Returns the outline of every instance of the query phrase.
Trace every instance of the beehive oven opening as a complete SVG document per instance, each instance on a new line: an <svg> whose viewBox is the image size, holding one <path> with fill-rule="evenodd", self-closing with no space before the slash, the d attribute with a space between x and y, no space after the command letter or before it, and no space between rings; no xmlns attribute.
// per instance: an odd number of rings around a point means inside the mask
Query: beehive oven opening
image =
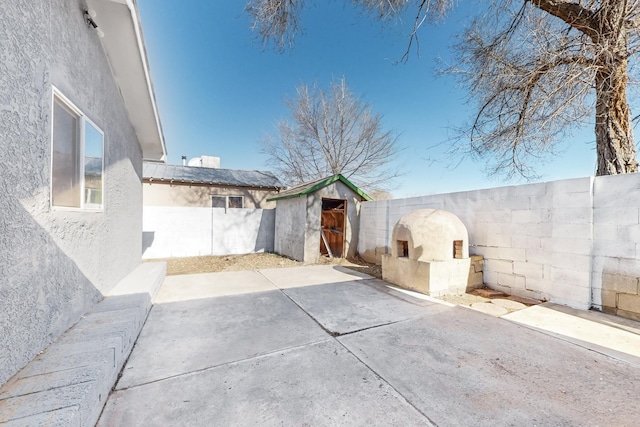
<svg viewBox="0 0 640 427"><path fill-rule="evenodd" d="M454 240L453 245L453 258L456 259L462 259L463 257L463 241L461 240Z"/></svg>
<svg viewBox="0 0 640 427"><path fill-rule="evenodd" d="M408 258L409 256L409 250L408 241L397 240L397 249L398 257L403 258Z"/></svg>

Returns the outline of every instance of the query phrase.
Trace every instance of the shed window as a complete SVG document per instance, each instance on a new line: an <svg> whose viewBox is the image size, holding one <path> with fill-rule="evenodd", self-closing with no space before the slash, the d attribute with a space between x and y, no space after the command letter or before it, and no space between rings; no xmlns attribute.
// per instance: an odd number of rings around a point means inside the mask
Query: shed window
<svg viewBox="0 0 640 427"><path fill-rule="evenodd" d="M104 164L103 160L104 136L103 132L76 107L56 90L54 90L52 137L52 206L91 209L102 209L103 203L103 186Z"/></svg>

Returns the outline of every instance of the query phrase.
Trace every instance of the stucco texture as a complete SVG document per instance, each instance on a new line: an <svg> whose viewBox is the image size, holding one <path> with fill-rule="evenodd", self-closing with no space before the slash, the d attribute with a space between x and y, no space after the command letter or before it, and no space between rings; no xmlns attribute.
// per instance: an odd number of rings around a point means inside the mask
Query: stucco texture
<svg viewBox="0 0 640 427"><path fill-rule="evenodd" d="M31 0L27 2L0 2L0 92L0 256L0 385L76 321L109 290L140 263L142 222L141 151L97 34L84 23L81 2L77 0ZM52 85L56 87L105 132L104 210L100 212L55 209L50 207Z"/></svg>

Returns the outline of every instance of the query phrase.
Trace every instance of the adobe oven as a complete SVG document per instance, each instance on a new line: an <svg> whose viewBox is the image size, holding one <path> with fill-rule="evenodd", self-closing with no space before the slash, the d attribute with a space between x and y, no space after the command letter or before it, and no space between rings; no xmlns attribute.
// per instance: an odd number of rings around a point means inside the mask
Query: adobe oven
<svg viewBox="0 0 640 427"><path fill-rule="evenodd" d="M394 227L391 245L391 255L382 255L382 265L383 279L394 284L429 295L437 296L451 294L460 294L466 291L470 265L468 249L468 235L466 227L458 217L451 212L434 209L422 209L411 212L402 217Z"/></svg>

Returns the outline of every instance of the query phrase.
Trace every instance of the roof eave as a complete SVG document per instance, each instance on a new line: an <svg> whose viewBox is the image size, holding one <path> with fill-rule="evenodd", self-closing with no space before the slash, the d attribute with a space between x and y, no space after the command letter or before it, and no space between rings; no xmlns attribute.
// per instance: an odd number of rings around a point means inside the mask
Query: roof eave
<svg viewBox="0 0 640 427"><path fill-rule="evenodd" d="M87 0L87 6L97 12L95 20L104 35L101 41L107 55L113 76L120 90L130 120L138 138L144 160L159 162L165 162L167 153L165 141L157 107L138 11L134 0Z"/></svg>

